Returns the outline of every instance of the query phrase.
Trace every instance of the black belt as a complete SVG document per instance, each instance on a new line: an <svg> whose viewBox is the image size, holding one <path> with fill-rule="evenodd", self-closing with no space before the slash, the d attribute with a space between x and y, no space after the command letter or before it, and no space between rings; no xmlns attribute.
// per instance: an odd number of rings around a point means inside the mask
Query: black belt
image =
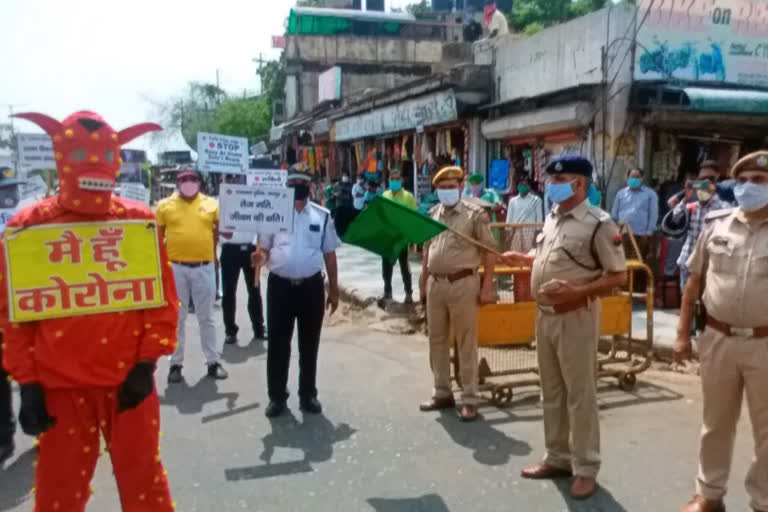
<svg viewBox="0 0 768 512"><path fill-rule="evenodd" d="M270 273L270 276L274 276L275 279L288 283L293 286L300 286L306 283L323 277L321 272L317 272L317 273L311 276L304 278L295 279L282 277L274 273Z"/></svg>
<svg viewBox="0 0 768 512"><path fill-rule="evenodd" d="M181 265L187 267L191 268L195 268L208 265L212 263L211 261L197 262L188 262L172 261L173 264Z"/></svg>

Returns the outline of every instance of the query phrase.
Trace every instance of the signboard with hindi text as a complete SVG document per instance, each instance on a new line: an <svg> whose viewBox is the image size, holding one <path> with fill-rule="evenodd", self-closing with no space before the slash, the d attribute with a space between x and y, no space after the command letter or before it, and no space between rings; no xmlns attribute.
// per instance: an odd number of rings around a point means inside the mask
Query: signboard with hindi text
<svg viewBox="0 0 768 512"><path fill-rule="evenodd" d="M198 169L205 172L232 174L244 174L248 168L249 146L246 138L199 132L197 137Z"/></svg>
<svg viewBox="0 0 768 512"><path fill-rule="evenodd" d="M285 187L287 179L287 172L279 169L249 169L247 173L247 181L248 185L260 186Z"/></svg>
<svg viewBox="0 0 768 512"><path fill-rule="evenodd" d="M3 241L8 272L7 286L10 319L16 323L82 315L152 308L164 305L163 289L157 232L155 221L142 220L46 225L6 230Z"/></svg>
<svg viewBox="0 0 768 512"><path fill-rule="evenodd" d="M17 136L19 167L24 170L56 169L56 163L54 155L52 138L45 134L29 134L19 133Z"/></svg>
<svg viewBox="0 0 768 512"><path fill-rule="evenodd" d="M250 233L268 234L291 233L293 229L294 197L294 190L290 188L267 186L254 187L246 185L222 184L220 188L219 202L220 206L220 230L224 232L240 231Z"/></svg>
<svg viewBox="0 0 768 512"><path fill-rule="evenodd" d="M120 197L129 199L149 205L150 201L150 191L141 183L121 183L119 187L120 189Z"/></svg>

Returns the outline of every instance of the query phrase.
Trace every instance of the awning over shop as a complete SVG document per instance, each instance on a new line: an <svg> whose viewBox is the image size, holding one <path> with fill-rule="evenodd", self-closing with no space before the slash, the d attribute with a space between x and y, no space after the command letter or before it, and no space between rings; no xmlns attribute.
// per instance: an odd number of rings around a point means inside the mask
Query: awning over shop
<svg viewBox="0 0 768 512"><path fill-rule="evenodd" d="M749 90L720 89L708 88L689 87L681 89L684 95L683 105L688 106L691 110L703 112L761 114L768 114L768 92Z"/></svg>
<svg viewBox="0 0 768 512"><path fill-rule="evenodd" d="M509 115L501 118L484 122L482 126L482 134L486 139L493 140L515 137L544 135L550 133L581 128L588 125L591 117L591 105L586 102L576 102L568 104Z"/></svg>

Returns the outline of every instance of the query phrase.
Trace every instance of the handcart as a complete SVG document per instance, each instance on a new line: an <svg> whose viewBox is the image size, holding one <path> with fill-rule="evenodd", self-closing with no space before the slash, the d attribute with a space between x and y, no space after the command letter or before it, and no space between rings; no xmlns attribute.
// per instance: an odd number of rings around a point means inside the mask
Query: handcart
<svg viewBox="0 0 768 512"><path fill-rule="evenodd" d="M494 270L498 301L494 304L481 306L478 311L477 326L478 330L480 391L490 392L492 402L498 405L511 402L514 388L540 385L535 345L535 322L537 305L530 296L530 269L497 265ZM652 271L643 261L629 226L621 225L629 275L627 285L610 296L601 298L602 307L600 351L598 355L598 378L607 377L616 378L621 389L631 391L636 383L636 376L649 368L652 362L653 318L653 284ZM499 243L501 250L517 250L541 230L541 225L519 225L498 223L491 226L500 233ZM647 316L645 336L637 337L633 329L632 313L636 303L644 304ZM635 290L636 277L642 273L646 275L647 290ZM458 358L453 357L454 377L459 384Z"/></svg>

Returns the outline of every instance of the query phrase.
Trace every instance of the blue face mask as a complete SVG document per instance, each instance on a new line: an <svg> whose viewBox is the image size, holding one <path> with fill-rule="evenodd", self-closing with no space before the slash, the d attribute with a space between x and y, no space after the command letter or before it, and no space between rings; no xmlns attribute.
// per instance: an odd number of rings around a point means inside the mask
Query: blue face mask
<svg viewBox="0 0 768 512"><path fill-rule="evenodd" d="M629 178L628 182L628 186L631 188L636 189L641 187L643 183L643 181L641 178L637 178L633 177L634 178Z"/></svg>
<svg viewBox="0 0 768 512"><path fill-rule="evenodd" d="M551 183L547 185L547 195L550 200L557 204L559 204L571 198L574 194L572 186L573 182L566 183L558 184Z"/></svg>
<svg viewBox="0 0 768 512"><path fill-rule="evenodd" d="M397 192L401 190L402 188L402 181L400 180L390 180L389 183L389 187L392 192Z"/></svg>
<svg viewBox="0 0 768 512"><path fill-rule="evenodd" d="M741 209L747 212L756 211L768 206L768 186L751 183L739 183L734 188L734 194L737 202Z"/></svg>

